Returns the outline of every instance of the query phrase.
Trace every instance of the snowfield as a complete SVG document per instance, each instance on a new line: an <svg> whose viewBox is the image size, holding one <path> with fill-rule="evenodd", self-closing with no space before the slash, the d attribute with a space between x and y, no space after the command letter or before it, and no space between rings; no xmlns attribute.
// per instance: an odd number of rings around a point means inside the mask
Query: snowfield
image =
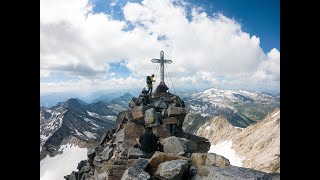
<svg viewBox="0 0 320 180"><path fill-rule="evenodd" d="M64 180L64 176L68 175L73 171L77 171L77 167L78 163L82 160L86 160L87 158L87 148L81 148L77 146L69 144L65 145L62 145L59 150L64 152L53 157L46 156L43 160L40 161L40 180Z"/></svg>
<svg viewBox="0 0 320 180"><path fill-rule="evenodd" d="M239 157L236 153L234 149L232 149L232 141L224 141L215 145L211 145L210 149L209 149L208 153L215 153L219 155L223 156L229 160L231 165L236 166L242 167L242 162L243 158Z"/></svg>

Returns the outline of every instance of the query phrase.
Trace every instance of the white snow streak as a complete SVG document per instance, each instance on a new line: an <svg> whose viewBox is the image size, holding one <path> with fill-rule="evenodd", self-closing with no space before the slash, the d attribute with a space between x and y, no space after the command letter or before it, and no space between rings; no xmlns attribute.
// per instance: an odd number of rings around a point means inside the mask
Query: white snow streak
<svg viewBox="0 0 320 180"><path fill-rule="evenodd" d="M239 157L236 153L234 149L232 149L232 141L224 141L220 143L215 145L211 145L210 149L209 149L208 153L215 153L219 155L223 156L229 160L231 165L242 167L242 162L243 158Z"/></svg>
<svg viewBox="0 0 320 180"><path fill-rule="evenodd" d="M40 180L64 180L64 178L63 177L69 174L73 171L77 171L77 166L80 161L83 160L87 159L87 149L85 148L80 148L76 146L68 144L66 145L62 145L59 150L63 150L63 153L57 155L53 157L46 156L43 160L40 161Z"/></svg>

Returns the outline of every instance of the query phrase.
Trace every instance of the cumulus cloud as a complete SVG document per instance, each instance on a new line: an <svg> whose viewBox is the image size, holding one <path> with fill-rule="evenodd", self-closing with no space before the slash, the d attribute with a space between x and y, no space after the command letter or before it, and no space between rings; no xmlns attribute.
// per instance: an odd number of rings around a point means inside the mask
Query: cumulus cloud
<svg viewBox="0 0 320 180"><path fill-rule="evenodd" d="M111 15L103 13L92 13L92 4L85 0L42 0L40 4L40 77L45 78L50 76L50 72L60 71L68 76L75 76L82 77L81 81L67 83L70 87L61 85L67 82L57 83L53 86L63 89L70 89L87 85L93 87L87 83L93 81L100 82L94 87L99 89L99 83L104 84L113 80L111 79L102 79L103 75L108 72L109 64L114 63L126 62L125 66L132 72L131 77L118 79L128 85L132 82L144 85L144 75L153 73L157 64L150 63L152 58L158 58L161 50L165 51L165 59L170 59L174 62L167 66L176 88L182 88L190 86L197 86L205 88L212 86L225 86L238 87L245 86L254 88L273 87L279 87L280 71L280 53L276 48L265 54L260 46L260 38L242 31L241 26L238 22L221 14L208 15L197 7L192 8L192 11L188 13L185 1L159 0L145 0L140 3L127 3L123 8L124 20L114 20ZM47 91L49 85L41 82L41 91ZM117 88L123 87L117 83ZM186 18L189 13L191 19Z"/></svg>

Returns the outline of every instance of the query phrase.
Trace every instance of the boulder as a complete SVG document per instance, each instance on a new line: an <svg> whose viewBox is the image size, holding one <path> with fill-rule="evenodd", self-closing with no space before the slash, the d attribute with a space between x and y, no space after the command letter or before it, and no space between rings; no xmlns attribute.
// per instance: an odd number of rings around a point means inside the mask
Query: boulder
<svg viewBox="0 0 320 180"><path fill-rule="evenodd" d="M129 107L132 108L134 108L136 104L137 98L133 97L129 103Z"/></svg>
<svg viewBox="0 0 320 180"><path fill-rule="evenodd" d="M192 164L196 165L198 168L198 166L202 166L206 164L206 161L207 153L193 153L191 156Z"/></svg>
<svg viewBox="0 0 320 180"><path fill-rule="evenodd" d="M94 159L95 155L96 157L95 149L93 148L89 148L87 152L87 155L88 159Z"/></svg>
<svg viewBox="0 0 320 180"><path fill-rule="evenodd" d="M150 159L149 162L149 168L148 172L150 175L154 175L160 163L173 160L182 159L190 161L189 160L189 159L185 157L181 156L171 155L163 152L157 151L156 151Z"/></svg>
<svg viewBox="0 0 320 180"><path fill-rule="evenodd" d="M159 99L164 101L167 102L171 102L171 99L169 95L165 94L163 94Z"/></svg>
<svg viewBox="0 0 320 180"><path fill-rule="evenodd" d="M121 130L117 132L115 140L115 142L120 143L122 143L124 139L124 129L121 129Z"/></svg>
<svg viewBox="0 0 320 180"><path fill-rule="evenodd" d="M67 180L77 180L78 174L77 172L73 171L71 171L73 172L69 175L63 177Z"/></svg>
<svg viewBox="0 0 320 180"><path fill-rule="evenodd" d="M264 172L242 167L232 166L228 166L223 168L219 167L209 166L199 166L197 170L199 175L201 179L221 179L225 180L244 179L250 179L269 180L276 179L278 178L277 174L269 174Z"/></svg>
<svg viewBox="0 0 320 180"><path fill-rule="evenodd" d="M155 110L156 109L152 108L147 110L146 109L144 119L146 127L147 126L148 126L154 123L155 123L159 122L160 117L159 116ZM161 123L157 123L159 124Z"/></svg>
<svg viewBox="0 0 320 180"><path fill-rule="evenodd" d="M108 131L104 133L101 139L99 144L102 145L107 141L109 140L109 137L110 131Z"/></svg>
<svg viewBox="0 0 320 180"><path fill-rule="evenodd" d="M150 158L152 154L148 154L143 152L143 151L138 148L132 147L131 146L128 150L128 158L131 159L137 159L141 157L142 158Z"/></svg>
<svg viewBox="0 0 320 180"><path fill-rule="evenodd" d="M133 119L130 121L133 121L137 123L144 124L144 115L146 108L142 105L140 106L136 106L133 108L131 110L132 115Z"/></svg>
<svg viewBox="0 0 320 180"><path fill-rule="evenodd" d="M145 171L146 166L147 168L148 162L146 159L140 158L136 160L133 165L126 170L122 176L121 180L135 180L137 179L142 180L146 180L150 179L151 176Z"/></svg>
<svg viewBox="0 0 320 180"><path fill-rule="evenodd" d="M220 155L218 155L214 153L207 153L207 157L206 160L205 165L210 165L221 167L225 167L230 165L230 161L226 158Z"/></svg>
<svg viewBox="0 0 320 180"><path fill-rule="evenodd" d="M165 138L160 141L161 145L163 145L163 151L167 153L173 153L175 154L183 152L182 154L184 154L186 152L192 152L197 150L197 146L196 143L190 140L184 138L180 138L173 136Z"/></svg>
<svg viewBox="0 0 320 180"><path fill-rule="evenodd" d="M197 150L197 143L191 140L184 138L179 138L184 141L186 145L186 151L184 152L196 152Z"/></svg>
<svg viewBox="0 0 320 180"><path fill-rule="evenodd" d="M98 155L96 156L95 157L93 163L95 167L102 167L102 163L103 159Z"/></svg>
<svg viewBox="0 0 320 180"><path fill-rule="evenodd" d="M175 107L169 106L167 110L169 118L170 117L176 117L178 122L177 124L182 127L182 125L184 121L185 115L186 117L186 112L185 108L179 107Z"/></svg>
<svg viewBox="0 0 320 180"><path fill-rule="evenodd" d="M224 157L220 155L218 155L214 153L193 153L191 156L192 163L196 165L197 167L200 166L205 166L203 165L210 166L225 167L230 165L230 164L229 160Z"/></svg>
<svg viewBox="0 0 320 180"><path fill-rule="evenodd" d="M122 124L126 123L128 119L125 117L126 113L126 110L124 111L119 112L119 113L116 120L116 126L114 127L121 128L119 127L121 123Z"/></svg>
<svg viewBox="0 0 320 180"><path fill-rule="evenodd" d="M169 125L164 124L160 124L162 125L152 127L152 130L154 134L158 137L163 137L161 138L169 137L170 135L170 129Z"/></svg>
<svg viewBox="0 0 320 180"><path fill-rule="evenodd" d="M166 103L164 102L166 101L160 100L159 100L155 102L154 105L154 106L157 111L162 111L160 110L164 109L168 107Z"/></svg>
<svg viewBox="0 0 320 180"><path fill-rule="evenodd" d="M108 160L113 156L114 148L106 148L101 154L101 158L104 160Z"/></svg>
<svg viewBox="0 0 320 180"><path fill-rule="evenodd" d="M140 138L141 134L143 134L144 128L142 125L133 123L129 121L124 126L124 138L123 143L128 147L130 147L136 144L136 138Z"/></svg>
<svg viewBox="0 0 320 180"><path fill-rule="evenodd" d="M125 118L129 121L133 120L132 112L131 109L129 109L126 111Z"/></svg>
<svg viewBox="0 0 320 180"><path fill-rule="evenodd" d="M180 160L175 160L163 162L164 163L159 164L158 168L154 176L160 179L164 179L177 180L184 179L183 176L186 171L188 168L188 162L185 160L184 160L178 159Z"/></svg>
<svg viewBox="0 0 320 180"><path fill-rule="evenodd" d="M167 118L161 119L162 123L165 124L177 124L177 119L174 117L171 117Z"/></svg>
<svg viewBox="0 0 320 180"><path fill-rule="evenodd" d="M128 160L126 159L117 159L119 160L115 160L112 165L126 165L126 164Z"/></svg>
<svg viewBox="0 0 320 180"><path fill-rule="evenodd" d="M176 154L183 151L184 152L186 152L187 151L186 142L177 137L173 136L172 136L165 138L160 141L161 145L163 145L163 151L166 153L172 153Z"/></svg>
<svg viewBox="0 0 320 180"><path fill-rule="evenodd" d="M97 178L95 179L100 180L107 180L108 178L108 173L107 172L103 172L105 173L97 174Z"/></svg>

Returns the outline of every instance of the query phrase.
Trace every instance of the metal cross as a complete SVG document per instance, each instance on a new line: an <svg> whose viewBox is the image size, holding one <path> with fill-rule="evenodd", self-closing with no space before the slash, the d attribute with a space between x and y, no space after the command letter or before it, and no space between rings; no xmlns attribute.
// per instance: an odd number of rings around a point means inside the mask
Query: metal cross
<svg viewBox="0 0 320 180"><path fill-rule="evenodd" d="M172 60L168 60L164 59L164 53L162 50L160 53L160 59L152 59L151 61L154 63L160 63L160 68L161 80L160 84L162 81L164 84L164 63L166 63L171 64L172 62Z"/></svg>

